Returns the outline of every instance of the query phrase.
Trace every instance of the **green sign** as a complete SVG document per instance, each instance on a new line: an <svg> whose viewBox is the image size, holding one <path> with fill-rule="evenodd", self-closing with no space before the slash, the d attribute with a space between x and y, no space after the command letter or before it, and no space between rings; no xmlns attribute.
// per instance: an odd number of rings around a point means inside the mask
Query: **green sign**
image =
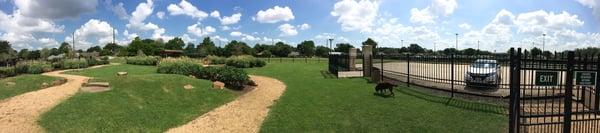
<svg viewBox="0 0 600 133"><path fill-rule="evenodd" d="M556 71L536 71L535 74L535 85L540 86L557 86L558 84L558 72Z"/></svg>
<svg viewBox="0 0 600 133"><path fill-rule="evenodd" d="M584 86L594 86L596 83L596 72L584 71L576 71L575 74L575 85Z"/></svg>

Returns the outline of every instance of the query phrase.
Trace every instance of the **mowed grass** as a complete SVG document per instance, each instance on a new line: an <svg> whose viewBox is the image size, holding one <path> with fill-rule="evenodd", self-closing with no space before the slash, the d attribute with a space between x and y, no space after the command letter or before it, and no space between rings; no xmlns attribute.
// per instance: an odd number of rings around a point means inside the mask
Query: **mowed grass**
<svg viewBox="0 0 600 133"><path fill-rule="evenodd" d="M69 73L93 77L98 81L107 81L110 83L112 90L106 92L96 93L78 93L43 115L38 123L49 132L162 132L170 128L182 125L211 110L234 99L238 94L232 91L212 89L210 81L191 78L186 76L180 75L156 74L156 67L152 66L118 65L110 66ZM125 71L130 74L126 77L116 77L115 74L120 71ZM185 90L183 86L190 84L196 88L189 90Z"/></svg>
<svg viewBox="0 0 600 133"><path fill-rule="evenodd" d="M424 93L403 87L396 88L396 98L385 98L374 95L374 84L369 84L365 78L344 78L338 79L325 74L326 63L312 63L270 62L265 68L246 69L252 74L268 76L282 80L287 86L286 92L271 109L269 114L262 126L261 132L471 132L475 133L506 132L508 122L505 108L499 106L456 99L449 99Z"/></svg>
<svg viewBox="0 0 600 133"><path fill-rule="evenodd" d="M37 90L42 89L42 84L45 83L51 85L53 81L63 79L61 78L42 75L36 74L35 75L31 74L23 74L25 75L21 75L13 77L9 77L4 79L0 79L0 100L8 98L25 93Z"/></svg>

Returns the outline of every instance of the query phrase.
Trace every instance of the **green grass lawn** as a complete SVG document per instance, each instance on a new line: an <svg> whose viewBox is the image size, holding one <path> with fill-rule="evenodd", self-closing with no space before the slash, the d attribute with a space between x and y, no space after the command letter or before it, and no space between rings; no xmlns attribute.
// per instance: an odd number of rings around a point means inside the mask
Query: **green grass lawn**
<svg viewBox="0 0 600 133"><path fill-rule="evenodd" d="M226 90L221 90L211 89L211 81L196 79L180 75L156 74L156 67L152 66L118 65L110 66L93 69L89 69L77 72L70 72L70 74L75 74L93 77L98 81L106 81L110 82L112 90L106 92L96 93L78 93L43 115L38 123L50 132L162 132L170 128L184 124L205 113L217 107L234 99L239 93ZM119 71L125 71L129 73L127 77L119 78L114 75ZM195 88L191 90L186 90L182 87L188 84L192 84Z"/></svg>
<svg viewBox="0 0 600 133"><path fill-rule="evenodd" d="M362 78L339 79L323 74L326 68L326 62L312 63L271 62L266 67L247 69L251 74L269 76L282 80L287 86L286 91L274 106L262 126L261 132L396 132L471 132L475 133L486 132L506 132L508 122L505 108L499 106L456 99L450 99L431 95L402 87L397 88L395 98L385 98L374 95L374 84L368 84L366 79Z"/></svg>
<svg viewBox="0 0 600 133"><path fill-rule="evenodd" d="M0 100L4 99L25 93L41 89L43 83L47 83L51 85L53 81L58 80L63 78L47 76L36 74L37 75L27 74L23 74L25 75L14 76L16 77L11 77L3 79L0 79Z"/></svg>

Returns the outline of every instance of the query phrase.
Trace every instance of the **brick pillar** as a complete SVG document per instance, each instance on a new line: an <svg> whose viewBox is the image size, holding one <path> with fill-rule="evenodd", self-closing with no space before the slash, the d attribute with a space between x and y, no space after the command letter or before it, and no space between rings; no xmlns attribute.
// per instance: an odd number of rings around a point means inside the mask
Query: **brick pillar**
<svg viewBox="0 0 600 133"><path fill-rule="evenodd" d="M373 53L372 50L372 46L370 45L364 45L362 46L363 62L363 76L372 76L372 59L374 58L371 58Z"/></svg>
<svg viewBox="0 0 600 133"><path fill-rule="evenodd" d="M348 53L349 53L348 59L348 63L349 67L348 65L349 71L357 70L356 69L355 65L355 61L357 54L357 49L355 48L350 48Z"/></svg>

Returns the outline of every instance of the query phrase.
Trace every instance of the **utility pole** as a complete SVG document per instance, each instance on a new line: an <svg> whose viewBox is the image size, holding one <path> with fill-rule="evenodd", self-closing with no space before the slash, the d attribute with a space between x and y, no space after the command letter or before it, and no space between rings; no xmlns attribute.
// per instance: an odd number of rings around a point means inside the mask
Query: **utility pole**
<svg viewBox="0 0 600 133"><path fill-rule="evenodd" d="M112 31L113 35L112 33L113 37L113 44L117 44L115 42L115 29L113 27Z"/></svg>
<svg viewBox="0 0 600 133"><path fill-rule="evenodd" d="M73 52L75 52L75 32L73 32L72 35L73 48Z"/></svg>
<svg viewBox="0 0 600 133"><path fill-rule="evenodd" d="M332 45L332 41L335 39L331 38L327 40L329 40L330 49L333 50Z"/></svg>
<svg viewBox="0 0 600 133"><path fill-rule="evenodd" d="M434 42L433 48L434 46L434 51L432 52L436 52L436 42Z"/></svg>
<svg viewBox="0 0 600 133"><path fill-rule="evenodd" d="M478 39L477 44L477 50L480 50L480 41Z"/></svg>
<svg viewBox="0 0 600 133"><path fill-rule="evenodd" d="M401 40L401 46L404 47L406 46L403 45L403 41L405 40Z"/></svg>

